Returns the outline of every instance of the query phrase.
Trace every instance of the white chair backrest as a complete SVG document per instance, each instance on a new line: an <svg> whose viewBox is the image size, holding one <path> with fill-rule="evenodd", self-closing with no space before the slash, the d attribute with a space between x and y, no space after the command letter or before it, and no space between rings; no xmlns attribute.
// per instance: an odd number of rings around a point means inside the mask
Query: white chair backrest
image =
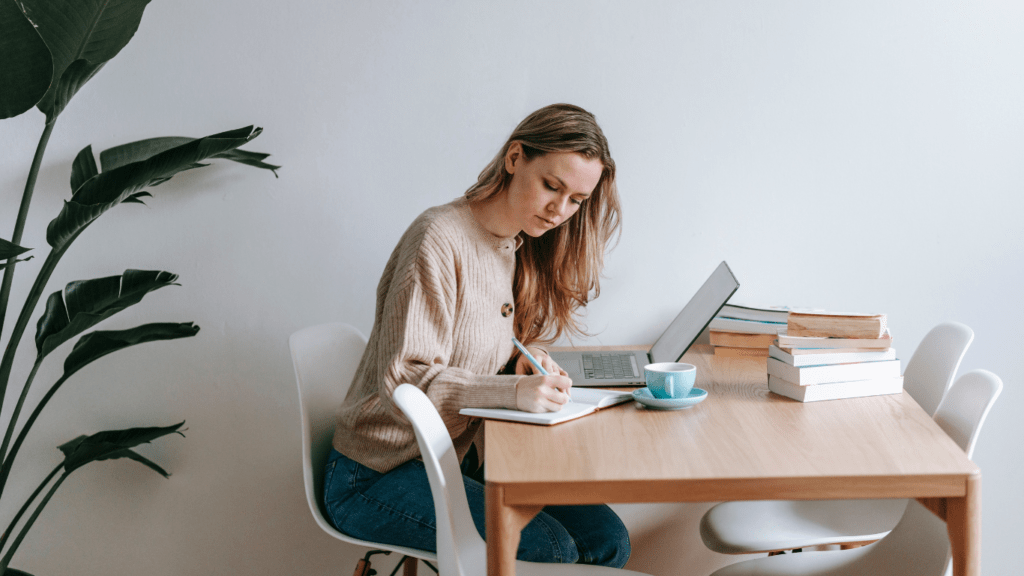
<svg viewBox="0 0 1024 576"><path fill-rule="evenodd" d="M915 500L911 499L901 520L889 535L874 545L867 561L877 563L877 570L867 570L859 573L878 573L938 576L949 573L951 567L950 544L947 528L945 523ZM997 376L985 370L974 370L959 377L941 404L933 419L970 457L979 432L990 409L1002 390L1002 382Z"/></svg>
<svg viewBox="0 0 1024 576"><path fill-rule="evenodd" d="M440 574L447 576L468 576L472 574L484 574L486 570L486 546L476 529L470 512L460 467L449 432L433 404L421 390L410 384L402 384L394 391L393 400L412 423L426 469L433 497L436 517L438 569Z"/></svg>
<svg viewBox="0 0 1024 576"><path fill-rule="evenodd" d="M960 376L940 404L933 418L945 432L964 450L968 457L972 457L978 434L994 402L1000 394L1003 386L1001 379L990 371L978 369L966 373Z"/></svg>
<svg viewBox="0 0 1024 576"><path fill-rule="evenodd" d="M973 331L965 325L957 322L946 322L936 326L927 333L906 365L904 372L904 389L929 415L933 415L946 392L950 387L962 359L974 336Z"/></svg>
<svg viewBox="0 0 1024 576"><path fill-rule="evenodd" d="M366 346L366 338L354 327L341 323L330 323L308 327L293 333L289 340L298 389L302 431L303 471L308 503L315 516L324 516L322 497L323 487L323 470L331 445L335 423L335 411L341 406Z"/></svg>

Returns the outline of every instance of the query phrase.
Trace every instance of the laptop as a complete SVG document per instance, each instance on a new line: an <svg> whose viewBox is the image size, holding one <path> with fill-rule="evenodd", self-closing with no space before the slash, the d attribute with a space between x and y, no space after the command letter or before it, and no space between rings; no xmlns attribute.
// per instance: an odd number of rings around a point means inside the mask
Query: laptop
<svg viewBox="0 0 1024 576"><path fill-rule="evenodd" d="M603 386L645 383L644 366L651 363L679 361L738 288L739 284L724 260L710 276L648 351L596 351L592 350L552 351L550 355L573 381L573 386Z"/></svg>

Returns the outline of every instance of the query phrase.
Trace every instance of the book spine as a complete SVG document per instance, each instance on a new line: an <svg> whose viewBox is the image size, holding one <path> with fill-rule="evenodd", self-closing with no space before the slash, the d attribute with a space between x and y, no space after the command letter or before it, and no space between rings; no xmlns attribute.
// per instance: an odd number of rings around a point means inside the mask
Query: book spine
<svg viewBox="0 0 1024 576"><path fill-rule="evenodd" d="M784 310L769 310L740 307L727 304L720 309L719 316L723 317L747 320L786 323L788 316L788 311Z"/></svg>
<svg viewBox="0 0 1024 576"><path fill-rule="evenodd" d="M792 383L805 386L817 384L841 382L900 376L900 364L899 360L815 366L796 367L769 356L767 363L767 373Z"/></svg>
<svg viewBox="0 0 1024 576"><path fill-rule="evenodd" d="M774 341L777 337L777 334L745 334L730 332L726 332L715 330L711 330L709 335L711 345L716 346L743 348L762 348L767 349Z"/></svg>
<svg viewBox="0 0 1024 576"><path fill-rule="evenodd" d="M903 388L903 376L888 378L814 385L810 386L801 386L790 383L770 375L768 383L771 392L803 402L863 397L901 393Z"/></svg>
<svg viewBox="0 0 1024 576"><path fill-rule="evenodd" d="M768 357L769 353L767 348L754 348L726 347L716 346L714 349L714 355L721 357L749 357L764 358Z"/></svg>
<svg viewBox="0 0 1024 576"><path fill-rule="evenodd" d="M840 317L807 315L790 313L788 318L786 334L791 336L814 337L859 338L879 338L884 334L886 323L884 316L864 317Z"/></svg>
<svg viewBox="0 0 1024 576"><path fill-rule="evenodd" d="M748 334L778 334L780 330L785 332L786 324L733 319L718 317L714 317L710 324L709 329L726 332L732 332Z"/></svg>
<svg viewBox="0 0 1024 576"><path fill-rule="evenodd" d="M768 352L769 356L784 362L789 365L798 367L830 365L854 363L886 361L896 359L895 350L891 348L885 351L875 351L848 353L814 354L796 355L788 353L773 345L769 347Z"/></svg>
<svg viewBox="0 0 1024 576"><path fill-rule="evenodd" d="M890 337L862 339L815 337L796 337L787 333L778 335L778 346L782 348L847 348L888 349L893 341Z"/></svg>
<svg viewBox="0 0 1024 576"><path fill-rule="evenodd" d="M796 348L779 346L780 350L788 354L795 356L807 356L837 354L852 354L875 353L884 353L889 349L855 348Z"/></svg>

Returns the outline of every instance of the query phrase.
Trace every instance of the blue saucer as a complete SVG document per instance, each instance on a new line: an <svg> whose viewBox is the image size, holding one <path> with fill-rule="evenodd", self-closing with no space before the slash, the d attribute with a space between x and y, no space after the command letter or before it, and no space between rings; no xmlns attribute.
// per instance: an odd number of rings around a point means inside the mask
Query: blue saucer
<svg viewBox="0 0 1024 576"><path fill-rule="evenodd" d="M696 387L692 388L690 394L686 397L674 399L662 399L654 397L647 387L635 389L632 393L634 399L642 404L647 408L665 410L673 410L687 408L703 401L708 395L707 391Z"/></svg>

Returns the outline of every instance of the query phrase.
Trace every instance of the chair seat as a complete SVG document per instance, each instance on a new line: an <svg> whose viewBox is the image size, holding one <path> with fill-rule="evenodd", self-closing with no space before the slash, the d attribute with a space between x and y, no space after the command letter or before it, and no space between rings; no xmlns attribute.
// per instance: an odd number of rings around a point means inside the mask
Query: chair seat
<svg viewBox="0 0 1024 576"><path fill-rule="evenodd" d="M650 576L639 572L613 568L588 565L539 563L516 561L516 576L638 576Z"/></svg>
<svg viewBox="0 0 1024 576"><path fill-rule="evenodd" d="M315 510L313 515L317 523L325 533L337 539L347 543L372 549L383 550L393 552L399 555L437 563L437 556L435 552L395 545L369 541L353 537L339 531L327 522L319 510Z"/></svg>
<svg viewBox="0 0 1024 576"><path fill-rule="evenodd" d="M846 576L868 575L872 573L857 569L859 562L869 552L866 547L847 550L820 552L805 552L797 554L788 554L735 563L713 572L712 576L815 576L831 574L842 574Z"/></svg>
<svg viewBox="0 0 1024 576"><path fill-rule="evenodd" d="M701 521L700 530L703 541L708 548L720 553L733 554L765 552L821 545L877 540L883 537L896 526L903 514L907 503L905 499L883 500L779 501L743 501L718 504L708 511Z"/></svg>
<svg viewBox="0 0 1024 576"><path fill-rule="evenodd" d="M890 534L878 542L855 549L820 552L807 552L759 558L730 565L714 572L713 576L941 576L950 565L948 561L950 546L945 523L916 501L910 501L901 520Z"/></svg>

